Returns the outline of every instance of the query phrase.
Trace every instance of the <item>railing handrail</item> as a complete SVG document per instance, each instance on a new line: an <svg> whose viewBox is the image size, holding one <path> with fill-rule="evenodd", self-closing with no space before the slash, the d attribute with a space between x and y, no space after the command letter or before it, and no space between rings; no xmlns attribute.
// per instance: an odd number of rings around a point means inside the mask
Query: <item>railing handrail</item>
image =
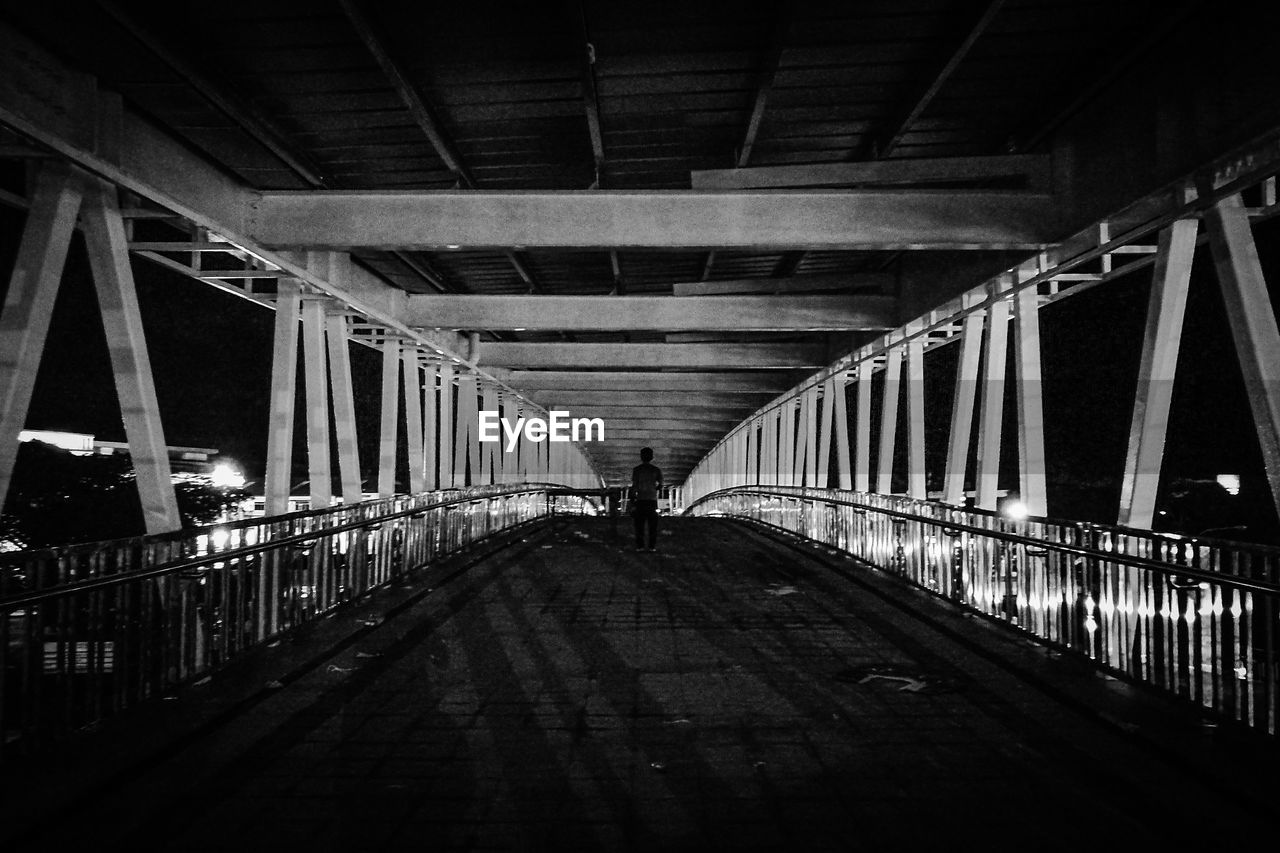
<svg viewBox="0 0 1280 853"><path fill-rule="evenodd" d="M498 489L491 486L478 487L486 491L472 493L468 490L440 490L469 492L457 497L329 527L322 528L192 557L185 557L146 569L123 572L26 592L0 599L0 611L23 607L74 594L154 578L239 558L285 546L310 542L322 536L329 536L461 504L513 495L546 492L556 487L551 484L521 483ZM261 525L265 519L254 518L184 530L182 538L193 538L207 534L215 529L232 529L237 526ZM320 514L335 514L341 510L371 505L375 500L361 503L272 517L270 522ZM35 554L41 552L13 552L17 554ZM380 501L392 501L398 498L381 498ZM60 549L40 549L56 553Z"/></svg>
<svg viewBox="0 0 1280 853"><path fill-rule="evenodd" d="M0 553L0 565L28 562L68 555L93 552L108 548L139 546L180 540L209 533L215 529L232 530L260 525L289 522L339 513L360 507L369 508L383 501L388 503L423 494L457 492L476 497L508 493L512 490L537 489L538 487L561 488L559 484L539 482L521 482L517 483L434 489L416 493L373 498L355 503L342 503L320 508L303 510L269 516L254 516L177 529L173 531L34 548Z"/></svg>
<svg viewBox="0 0 1280 853"><path fill-rule="evenodd" d="M703 503L725 496L746 494L785 498L807 498L912 521L917 521L1036 548L1044 548L1138 568L1270 594L1280 594L1280 585L1213 571L1126 554L1118 551L1104 551L1020 534L874 506L837 496L841 494L859 494L830 489L813 489L802 487L786 487L739 486L718 490L700 497L686 509L686 513ZM973 510L939 502L908 499L952 512L982 515L1005 524L1044 524L1054 526L1080 526L1089 529L1126 535L1140 534L1150 536L1152 532L1087 523L1036 518L1014 521L989 511ZM1158 534L1154 535L1175 535L1190 541L1211 543L1213 547L1225 547L1232 550L1253 551L1253 548L1237 548L1235 543L1218 540L1183 537L1179 534ZM1265 549L1280 556L1280 550L1261 546L1258 551ZM881 497L898 499L902 496L875 495Z"/></svg>

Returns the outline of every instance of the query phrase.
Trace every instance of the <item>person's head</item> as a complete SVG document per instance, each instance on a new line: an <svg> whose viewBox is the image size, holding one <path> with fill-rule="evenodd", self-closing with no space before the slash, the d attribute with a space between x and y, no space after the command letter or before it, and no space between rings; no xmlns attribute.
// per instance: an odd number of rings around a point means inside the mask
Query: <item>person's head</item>
<svg viewBox="0 0 1280 853"><path fill-rule="evenodd" d="M652 449L648 447L643 447L640 452L640 456L643 462L648 462L652 460L654 454Z"/></svg>

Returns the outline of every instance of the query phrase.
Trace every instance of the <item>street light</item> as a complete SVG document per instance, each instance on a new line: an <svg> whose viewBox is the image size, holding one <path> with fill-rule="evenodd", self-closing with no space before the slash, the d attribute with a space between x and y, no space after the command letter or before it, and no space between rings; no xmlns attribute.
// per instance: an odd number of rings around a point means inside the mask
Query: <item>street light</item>
<svg viewBox="0 0 1280 853"><path fill-rule="evenodd" d="M1002 512L1007 518L1017 521L1025 520L1029 514L1027 506L1021 501L1016 499L1005 502L1002 507Z"/></svg>
<svg viewBox="0 0 1280 853"><path fill-rule="evenodd" d="M218 488L225 488L240 489L244 488L246 481L244 474L227 462L216 464L209 475L211 484Z"/></svg>

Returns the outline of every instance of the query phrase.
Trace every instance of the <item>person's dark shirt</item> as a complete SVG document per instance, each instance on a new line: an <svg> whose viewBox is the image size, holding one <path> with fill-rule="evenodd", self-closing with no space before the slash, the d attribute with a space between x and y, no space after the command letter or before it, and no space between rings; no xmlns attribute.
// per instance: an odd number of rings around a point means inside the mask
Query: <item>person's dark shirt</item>
<svg viewBox="0 0 1280 853"><path fill-rule="evenodd" d="M632 482L632 493L635 500L657 501L660 490L663 484L662 472L658 467L646 461L633 469Z"/></svg>

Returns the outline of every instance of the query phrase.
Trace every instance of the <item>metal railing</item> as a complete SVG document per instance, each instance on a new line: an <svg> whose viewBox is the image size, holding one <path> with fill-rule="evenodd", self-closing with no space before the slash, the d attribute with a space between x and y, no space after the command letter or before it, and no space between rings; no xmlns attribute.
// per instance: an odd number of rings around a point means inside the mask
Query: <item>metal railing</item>
<svg viewBox="0 0 1280 853"><path fill-rule="evenodd" d="M555 493L555 486L520 484L396 497L288 515L244 520L162 535L0 555L0 754L29 750L204 676L250 649L489 535L549 515L584 511L590 502L580 497Z"/></svg>
<svg viewBox="0 0 1280 853"><path fill-rule="evenodd" d="M1280 567L1280 549L1154 532L1045 519L1011 520L996 514L901 497L823 489L746 486L707 494L687 510L690 515L725 515L753 520L835 547L983 615L1000 620L1050 644L1084 653L1103 669L1152 686L1270 735L1276 733L1277 679L1276 641Z"/></svg>

